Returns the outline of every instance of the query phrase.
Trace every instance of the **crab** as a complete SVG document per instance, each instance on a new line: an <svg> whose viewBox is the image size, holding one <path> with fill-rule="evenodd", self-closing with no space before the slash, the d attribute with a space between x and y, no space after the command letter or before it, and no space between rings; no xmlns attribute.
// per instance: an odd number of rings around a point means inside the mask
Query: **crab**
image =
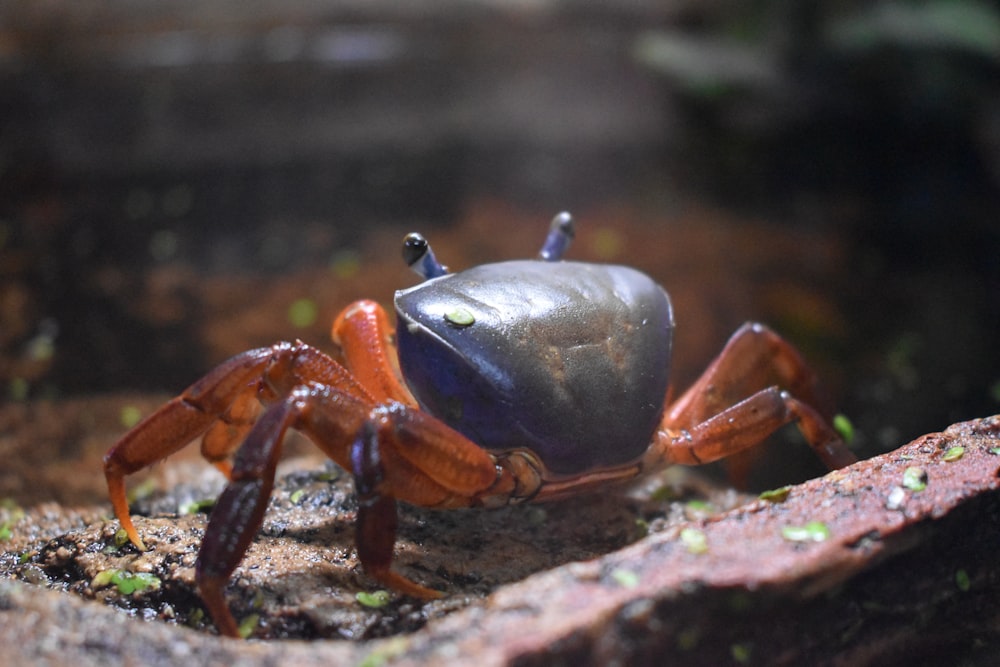
<svg viewBox="0 0 1000 667"><path fill-rule="evenodd" d="M124 479L201 437L201 453L229 478L210 515L195 566L197 588L220 633L238 637L238 628L225 597L225 586L261 526L287 430L302 431L322 452L353 475L358 502L355 543L365 574L400 593L430 600L443 594L392 570L398 501L431 508L487 507L567 498L674 464L696 465L718 460L757 445L780 427L794 421L817 456L832 470L856 460L818 405L817 376L790 344L762 324L744 324L698 380L674 402L668 400L674 315L668 294L647 275L626 266L562 261L575 229L568 213L555 216L538 258L488 264L449 274L422 235L410 234L404 239L403 258L425 281L395 294L395 329L383 307L371 300L356 301L337 315L331 332L341 361L298 340L238 353L133 427L105 454L104 469L114 513L134 546L146 550L129 512Z"/></svg>

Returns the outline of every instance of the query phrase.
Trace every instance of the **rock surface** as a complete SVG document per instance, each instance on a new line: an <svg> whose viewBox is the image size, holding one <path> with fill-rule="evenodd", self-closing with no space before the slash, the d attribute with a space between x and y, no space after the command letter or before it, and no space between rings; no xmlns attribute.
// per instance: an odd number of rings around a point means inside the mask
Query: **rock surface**
<svg viewBox="0 0 1000 667"><path fill-rule="evenodd" d="M449 593L444 599L424 604L394 595L378 609L360 604L354 594L373 589L355 563L351 535L354 502L346 476L302 458L287 463L262 531L228 588L232 609L262 641L239 642L215 637L194 593L192 565L206 520L202 512L176 516L177 504L214 495L220 482L204 475L136 503L137 525L152 549L144 554L115 543L116 523L103 518L104 507L69 510L50 504L23 510L7 507L0 519L12 531L0 559L0 638L8 664L262 665L267 664L510 664L903 664L909 659L985 664L996 647L1000 623L995 602L1000 574L995 555L1000 539L1000 416L959 424L888 453L794 487L769 499L749 500L725 491L707 491L710 506L731 510L713 513L690 501L692 486L669 476L650 486L679 495L682 500L656 501L641 492L624 498L609 494L562 503L485 512L403 510L396 562L405 574ZM155 575L160 586L126 595L114 585L97 586L94 577L110 568Z"/></svg>

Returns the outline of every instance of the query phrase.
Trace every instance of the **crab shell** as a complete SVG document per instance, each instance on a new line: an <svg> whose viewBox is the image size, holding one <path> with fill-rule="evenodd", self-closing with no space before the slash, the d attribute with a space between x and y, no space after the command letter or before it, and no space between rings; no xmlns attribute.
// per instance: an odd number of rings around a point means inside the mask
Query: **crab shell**
<svg viewBox="0 0 1000 667"><path fill-rule="evenodd" d="M553 475L569 476L637 460L646 451L663 412L668 380L674 322L671 303L665 291L645 274L624 266L585 263L520 260L478 266L459 273L441 276L396 293L397 341L401 371L421 407L491 452L529 449Z"/></svg>

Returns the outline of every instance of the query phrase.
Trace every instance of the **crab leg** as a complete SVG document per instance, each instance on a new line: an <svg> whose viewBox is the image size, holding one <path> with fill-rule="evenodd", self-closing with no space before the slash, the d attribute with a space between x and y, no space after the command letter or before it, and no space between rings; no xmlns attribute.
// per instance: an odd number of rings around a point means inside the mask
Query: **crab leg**
<svg viewBox="0 0 1000 667"><path fill-rule="evenodd" d="M398 523L396 501L392 496L385 494L385 471L382 466L379 436L374 423L369 420L351 449L351 468L355 478L355 486L358 499L358 510L355 539L359 559L368 575L404 593L426 599L440 597L440 593L418 584L391 570L391 565Z"/></svg>
<svg viewBox="0 0 1000 667"><path fill-rule="evenodd" d="M258 388L249 383L242 393L237 394L227 410L211 425L202 438L201 445L201 453L203 458L218 468L227 478L231 478L232 465L229 459L248 434L260 413L261 406L258 396Z"/></svg>
<svg viewBox="0 0 1000 667"><path fill-rule="evenodd" d="M828 423L826 416L809 405L822 404L815 375L792 345L766 327L756 323L747 323L736 332L716 359L690 389L668 408L647 460L649 466L655 461L696 465L720 459L753 447L786 423L795 422L818 457L831 469L851 464L857 459Z"/></svg>
<svg viewBox="0 0 1000 667"><path fill-rule="evenodd" d="M195 565L197 584L203 600L220 633L233 637L239 637L238 627L225 601L224 587L232 572L241 560L254 536L261 526L266 506L272 490L276 466L281 452L284 435L296 417L286 401L267 410L256 423L243 447L239 449L234 461L231 480L213 507Z"/></svg>
<svg viewBox="0 0 1000 667"><path fill-rule="evenodd" d="M130 518L124 480L126 476L178 451L209 428L228 408L235 396L240 396L248 385L259 379L271 356L271 348L260 348L240 354L217 367L178 396L147 417L122 437L104 456L104 468L111 501L117 518L133 544L143 551L145 547Z"/></svg>
<svg viewBox="0 0 1000 667"><path fill-rule="evenodd" d="M475 505L494 488L503 477L503 471L498 469L492 456L433 417L398 403L374 407L350 450L350 468L354 475L359 504L356 538L359 557L367 574L399 591L425 599L439 597L440 593L410 581L390 569L397 525L396 499L425 507L467 507Z"/></svg>
<svg viewBox="0 0 1000 667"><path fill-rule="evenodd" d="M759 444L780 427L794 421L803 433L810 446L827 467L834 469L850 465L857 460L836 433L816 411L776 387L770 387L754 394L746 399L689 429L662 429L656 434L654 446L646 457L650 464L656 459L669 463L700 465L721 459Z"/></svg>
<svg viewBox="0 0 1000 667"><path fill-rule="evenodd" d="M377 402L393 400L415 408L418 404L403 382L393 341L394 333L384 309L376 302L369 300L359 300L346 308L337 316L332 329L332 339L340 346L346 365L356 380L363 385Z"/></svg>
<svg viewBox="0 0 1000 667"><path fill-rule="evenodd" d="M689 427L714 415L741 398L773 384L782 387L811 405L823 405L828 402L819 394L817 376L794 347L771 329L759 323L747 322L736 331L716 358L695 383L677 400L669 406L664 422L678 428Z"/></svg>
<svg viewBox="0 0 1000 667"><path fill-rule="evenodd" d="M239 442L240 430L245 431L256 408L252 404L258 397L267 398L288 393L291 388L308 380L316 380L371 401L370 397L341 366L315 348L298 343L283 343L242 353L222 363L178 396L150 415L122 437L104 456L104 467L110 497L116 517L134 545L144 550L144 545L130 518L124 477L176 452L208 430L208 439L203 441L202 453L226 473L228 465L223 462ZM233 434L212 427L220 418L224 424L228 420L234 427Z"/></svg>
<svg viewBox="0 0 1000 667"><path fill-rule="evenodd" d="M396 498L428 507L468 506L497 482L498 473L491 456L434 418L399 403L373 406L367 399L318 383L309 383L294 389L286 399L268 408L254 426L234 460L232 478L213 508L196 563L196 578L202 597L221 633L235 636L238 629L225 601L224 587L261 525L271 490L284 436L290 427L303 432L337 463L354 473L359 502L356 537L359 558L367 574L399 591L422 598L438 597L440 593L415 583L390 569L397 525Z"/></svg>

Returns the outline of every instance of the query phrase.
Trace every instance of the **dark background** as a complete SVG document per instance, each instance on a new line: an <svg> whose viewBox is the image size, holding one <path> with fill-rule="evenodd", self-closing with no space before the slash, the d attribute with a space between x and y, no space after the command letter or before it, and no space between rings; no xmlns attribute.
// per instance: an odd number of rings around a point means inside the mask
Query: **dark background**
<svg viewBox="0 0 1000 667"><path fill-rule="evenodd" d="M1000 8L987 2L576 2L215 2L4 3L0 11L0 395L10 403L123 392L177 392L230 353L296 336L323 346L332 315L359 295L390 302L393 289L414 283L398 255L403 233L420 229L452 267L536 254L551 215L565 208L577 214L581 231L571 256L633 264L655 276L675 297L679 325L675 376L681 386L691 381L743 320L761 318L786 334L819 368L838 406L854 420L862 453L872 454L956 421L998 412L1000 404ZM296 325L288 316L295 302L317 314Z"/></svg>

